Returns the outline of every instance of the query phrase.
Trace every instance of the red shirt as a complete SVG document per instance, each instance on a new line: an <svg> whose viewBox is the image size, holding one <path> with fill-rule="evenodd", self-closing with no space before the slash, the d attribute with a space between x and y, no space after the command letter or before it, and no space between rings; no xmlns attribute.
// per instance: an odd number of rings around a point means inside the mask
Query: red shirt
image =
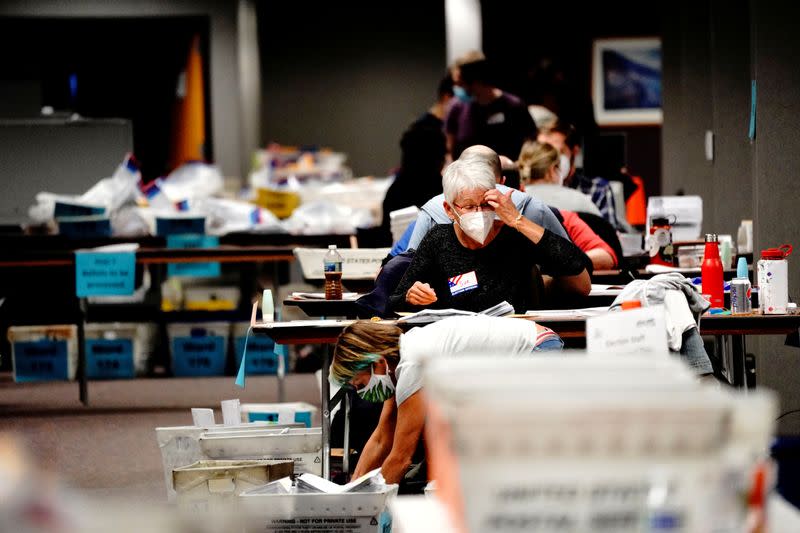
<svg viewBox="0 0 800 533"><path fill-rule="evenodd" d="M563 220L563 224L570 238L577 247L586 253L590 250L599 248L608 252L611 256L616 267L618 263L618 259L612 248L595 233L575 212L564 210L560 210Z"/></svg>

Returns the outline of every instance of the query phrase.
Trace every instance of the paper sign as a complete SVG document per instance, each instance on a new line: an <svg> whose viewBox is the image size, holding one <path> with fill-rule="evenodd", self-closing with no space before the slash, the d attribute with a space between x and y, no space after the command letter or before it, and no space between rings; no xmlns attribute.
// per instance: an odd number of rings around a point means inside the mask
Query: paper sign
<svg viewBox="0 0 800 533"><path fill-rule="evenodd" d="M75 263L76 267L76 293L78 297L117 295L130 295L134 293L135 265L135 252L89 252L77 251Z"/></svg>
<svg viewBox="0 0 800 533"><path fill-rule="evenodd" d="M174 263L168 264L167 272L169 276L200 277L217 277L221 275L221 270L219 262L212 262L208 263ZM181 235L167 235L167 248L178 249L197 249L214 248L219 246L219 238L215 236L211 236L199 234L185 234Z"/></svg>
<svg viewBox="0 0 800 533"><path fill-rule="evenodd" d="M586 349L591 354L631 354L650 353L667 354L668 350L665 321L665 312L663 306L650 307L609 313L587 319L586 324Z"/></svg>

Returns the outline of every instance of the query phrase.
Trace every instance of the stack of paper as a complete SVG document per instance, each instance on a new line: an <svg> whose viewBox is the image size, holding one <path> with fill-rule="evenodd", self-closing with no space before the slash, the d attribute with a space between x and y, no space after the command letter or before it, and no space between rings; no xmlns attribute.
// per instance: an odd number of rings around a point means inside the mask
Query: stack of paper
<svg viewBox="0 0 800 533"><path fill-rule="evenodd" d="M503 301L495 305L480 312L469 311L450 308L446 309L426 309L418 312L403 316L399 321L411 324L425 324L457 316L470 316L483 315L497 317L505 316L514 312L514 308L507 301Z"/></svg>

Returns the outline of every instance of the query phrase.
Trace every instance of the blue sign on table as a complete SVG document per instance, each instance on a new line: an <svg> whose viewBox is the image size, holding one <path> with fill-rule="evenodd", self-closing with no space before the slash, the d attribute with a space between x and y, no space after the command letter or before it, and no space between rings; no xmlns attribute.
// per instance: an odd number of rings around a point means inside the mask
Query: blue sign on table
<svg viewBox="0 0 800 533"><path fill-rule="evenodd" d="M167 270L168 276L201 277L217 277L221 275L221 270L219 262L210 262L208 263L169 263ZM199 234L185 234L181 235L167 235L167 247L174 249L194 249L215 248L219 246L219 238L215 236L211 236Z"/></svg>
<svg viewBox="0 0 800 533"><path fill-rule="evenodd" d="M78 297L117 295L132 295L135 287L135 252L76 252L75 264L76 272L76 293Z"/></svg>

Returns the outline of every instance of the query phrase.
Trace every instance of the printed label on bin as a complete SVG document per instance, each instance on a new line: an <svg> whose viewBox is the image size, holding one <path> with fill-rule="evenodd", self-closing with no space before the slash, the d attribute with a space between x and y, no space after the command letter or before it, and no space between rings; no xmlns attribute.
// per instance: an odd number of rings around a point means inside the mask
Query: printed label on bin
<svg viewBox="0 0 800 533"><path fill-rule="evenodd" d="M167 265L167 270L168 276L199 277L217 277L221 275L221 270L220 263L216 262L209 262L207 263L171 263ZM167 235L167 248L180 249L200 249L215 248L219 246L219 237L200 234L186 234L184 235Z"/></svg>
<svg viewBox="0 0 800 533"><path fill-rule="evenodd" d="M225 370L225 338L221 336L209 336L205 337L175 337L172 342L172 368L174 376L216 376L223 375Z"/></svg>
<svg viewBox="0 0 800 533"><path fill-rule="evenodd" d="M310 473L316 475L321 475L321 452L315 452L313 453L306 453L271 455L264 456L263 459L280 461L294 461L294 474L297 475L304 473Z"/></svg>
<svg viewBox="0 0 800 533"><path fill-rule="evenodd" d="M118 295L130 295L134 293L135 263L135 252L75 252L76 292L78 297Z"/></svg>
<svg viewBox="0 0 800 533"><path fill-rule="evenodd" d="M391 520L387 512L385 516L328 516L285 518L268 518L263 531L277 533L317 533L334 531L338 533L386 533L391 532Z"/></svg>
<svg viewBox="0 0 800 533"><path fill-rule="evenodd" d="M27 342L15 342L13 346L15 381L21 382L28 381L61 380L69 379L68 366L68 344L66 340L42 340Z"/></svg>
<svg viewBox="0 0 800 533"><path fill-rule="evenodd" d="M131 339L116 339L112 340L102 339L88 339L86 343L86 370L88 378L134 378L133 349L133 343Z"/></svg>
<svg viewBox="0 0 800 533"><path fill-rule="evenodd" d="M185 217L163 218L159 216L156 220L156 232L157 236L179 236L185 234L203 234L205 231L205 217Z"/></svg>
<svg viewBox="0 0 800 533"><path fill-rule="evenodd" d="M274 352L274 342L270 339L266 337L250 337L247 348L246 374L276 374L278 361L277 356ZM236 367L240 366L245 343L246 337L237 337L235 342L236 358Z"/></svg>

